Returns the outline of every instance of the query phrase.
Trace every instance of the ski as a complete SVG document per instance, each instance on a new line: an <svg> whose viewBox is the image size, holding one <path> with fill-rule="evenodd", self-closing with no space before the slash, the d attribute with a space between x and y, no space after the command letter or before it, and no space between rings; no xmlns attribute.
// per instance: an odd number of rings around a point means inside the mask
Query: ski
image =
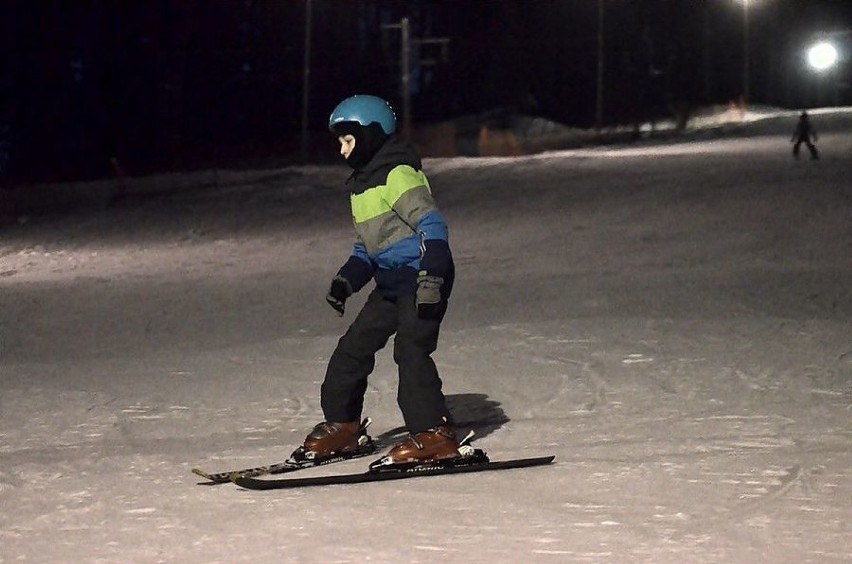
<svg viewBox="0 0 852 564"><path fill-rule="evenodd" d="M299 450L286 461L260 466L235 470L211 473L199 468L190 469L193 473L209 481L201 485L214 485L232 482L234 478L241 477L250 478L268 475L282 474L313 467L321 466L370 455L376 451L376 445L365 431L372 421L367 417L361 424L360 428L362 439L366 437L363 443L357 450L338 454L322 459L318 459L296 456Z"/></svg>
<svg viewBox="0 0 852 564"><path fill-rule="evenodd" d="M293 461L289 459L285 461L268 465L229 471L209 473L199 468L193 468L191 472L209 481L202 485L212 485L228 483L232 482L234 477L256 477L260 476L282 474L304 469L327 465L369 455L375 453L375 446L370 448L347 453L320 460Z"/></svg>
<svg viewBox="0 0 852 564"><path fill-rule="evenodd" d="M298 478L270 479L260 479L253 477L234 476L231 481L243 488L253 490L262 490L365 483L449 474L466 473L523 468L537 466L549 465L555 460L555 456L548 456L500 461L490 461L482 450L476 448L472 455L459 458L425 464L411 465L386 466L360 473L326 476Z"/></svg>
<svg viewBox="0 0 852 564"><path fill-rule="evenodd" d="M221 472L209 473L200 468L192 468L191 471L195 474L208 480L207 485L227 483L231 481L231 476L253 477L271 474L277 474L289 472L303 468L287 461L279 463L237 470Z"/></svg>

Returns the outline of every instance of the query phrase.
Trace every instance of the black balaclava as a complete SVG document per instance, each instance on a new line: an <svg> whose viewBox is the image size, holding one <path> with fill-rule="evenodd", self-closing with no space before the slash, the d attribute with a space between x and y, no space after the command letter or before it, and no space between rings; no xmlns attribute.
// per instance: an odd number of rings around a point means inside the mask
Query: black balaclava
<svg viewBox="0 0 852 564"><path fill-rule="evenodd" d="M334 131L338 136L351 135L355 138L355 148L346 160L347 164L355 170L359 170L365 166L374 156L389 137L378 123L374 122L365 127L354 121L340 122L334 126Z"/></svg>

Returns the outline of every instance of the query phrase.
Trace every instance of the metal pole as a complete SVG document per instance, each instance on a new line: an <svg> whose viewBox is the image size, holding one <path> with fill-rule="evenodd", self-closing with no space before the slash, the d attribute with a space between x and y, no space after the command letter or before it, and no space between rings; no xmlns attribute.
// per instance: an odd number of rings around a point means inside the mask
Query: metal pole
<svg viewBox="0 0 852 564"><path fill-rule="evenodd" d="M401 83L403 107L403 137L410 140L411 132L411 100L410 77L410 34L409 19L406 17L401 20L402 45L401 60L401 66L402 78Z"/></svg>
<svg viewBox="0 0 852 564"><path fill-rule="evenodd" d="M747 105L750 99L749 70L749 19L748 0L743 0L743 6L744 29L743 38L743 102L744 106Z"/></svg>
<svg viewBox="0 0 852 564"><path fill-rule="evenodd" d="M595 122L597 132L600 133L603 117L604 74L604 34L603 30L604 18L604 0L598 0L598 14L597 69L597 85L596 108L596 118Z"/></svg>
<svg viewBox="0 0 852 564"><path fill-rule="evenodd" d="M713 95L712 80L712 58L710 46L711 42L710 13L710 5L706 2L703 6L702 20L703 26L702 40L703 38L703 81L704 99L705 103L710 103Z"/></svg>
<svg viewBox="0 0 852 564"><path fill-rule="evenodd" d="M306 0L305 33L303 75L302 110L301 151L301 157L303 162L308 161L309 129L309 103L310 69L311 33L312 0Z"/></svg>

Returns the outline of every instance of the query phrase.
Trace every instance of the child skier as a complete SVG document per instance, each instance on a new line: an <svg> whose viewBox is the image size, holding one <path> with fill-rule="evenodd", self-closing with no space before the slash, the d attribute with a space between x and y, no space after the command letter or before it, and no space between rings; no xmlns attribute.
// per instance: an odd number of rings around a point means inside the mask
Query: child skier
<svg viewBox="0 0 852 564"><path fill-rule="evenodd" d="M810 152L812 160L819 160L819 154L814 144L817 140L817 135L809 119L807 112L803 111L800 116L799 120L791 138L791 142L794 142L793 151L794 158L798 159L800 146L804 142Z"/></svg>
<svg viewBox="0 0 852 564"><path fill-rule="evenodd" d="M455 428L442 391L442 383L431 355L436 350L440 325L445 314L454 279L454 265L448 241L448 227L433 199L427 177L421 169L421 161L414 148L394 135L397 126L393 110L384 99L368 95L356 95L342 101L331 114L328 128L339 140L342 155L353 172L347 181L356 236L351 255L334 278L325 300L342 317L347 299L373 279L376 284L363 307L337 345L331 357L321 389L321 405L325 421L318 424L292 456L297 460L312 459L318 461L358 451L369 439L359 425L368 378L374 367L375 355L395 333L393 357L399 371L398 403L410 436L393 448L383 460L387 464L434 461L460 456Z"/></svg>

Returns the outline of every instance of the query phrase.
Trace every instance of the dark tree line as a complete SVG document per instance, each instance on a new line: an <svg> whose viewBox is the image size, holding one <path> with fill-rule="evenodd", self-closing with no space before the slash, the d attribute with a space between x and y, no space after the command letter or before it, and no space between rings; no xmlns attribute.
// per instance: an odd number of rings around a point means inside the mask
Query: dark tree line
<svg viewBox="0 0 852 564"><path fill-rule="evenodd" d="M299 153L303 90L306 0L144 0L113 2L102 0L10 0L0 4L3 55L0 61L0 172L6 180L97 178L117 172L109 160L115 157L129 173L231 163L252 158L282 158ZM596 102L597 3L589 0L313 0L309 125L312 132L322 132L329 111L338 100L355 92L371 92L400 103L400 32L391 26L408 16L413 39L447 38L447 49L415 42L412 51L412 112L416 123L433 122L504 108L535 114L573 126L588 127L594 123ZM677 108L728 102L742 95L743 15L735 3L694 0L604 0L604 122L611 124L667 116ZM806 103L808 94L796 54L814 26L850 17L851 7L830 1L755 3L750 15L751 102L793 106ZM311 135L317 144L328 140L322 135Z"/></svg>

